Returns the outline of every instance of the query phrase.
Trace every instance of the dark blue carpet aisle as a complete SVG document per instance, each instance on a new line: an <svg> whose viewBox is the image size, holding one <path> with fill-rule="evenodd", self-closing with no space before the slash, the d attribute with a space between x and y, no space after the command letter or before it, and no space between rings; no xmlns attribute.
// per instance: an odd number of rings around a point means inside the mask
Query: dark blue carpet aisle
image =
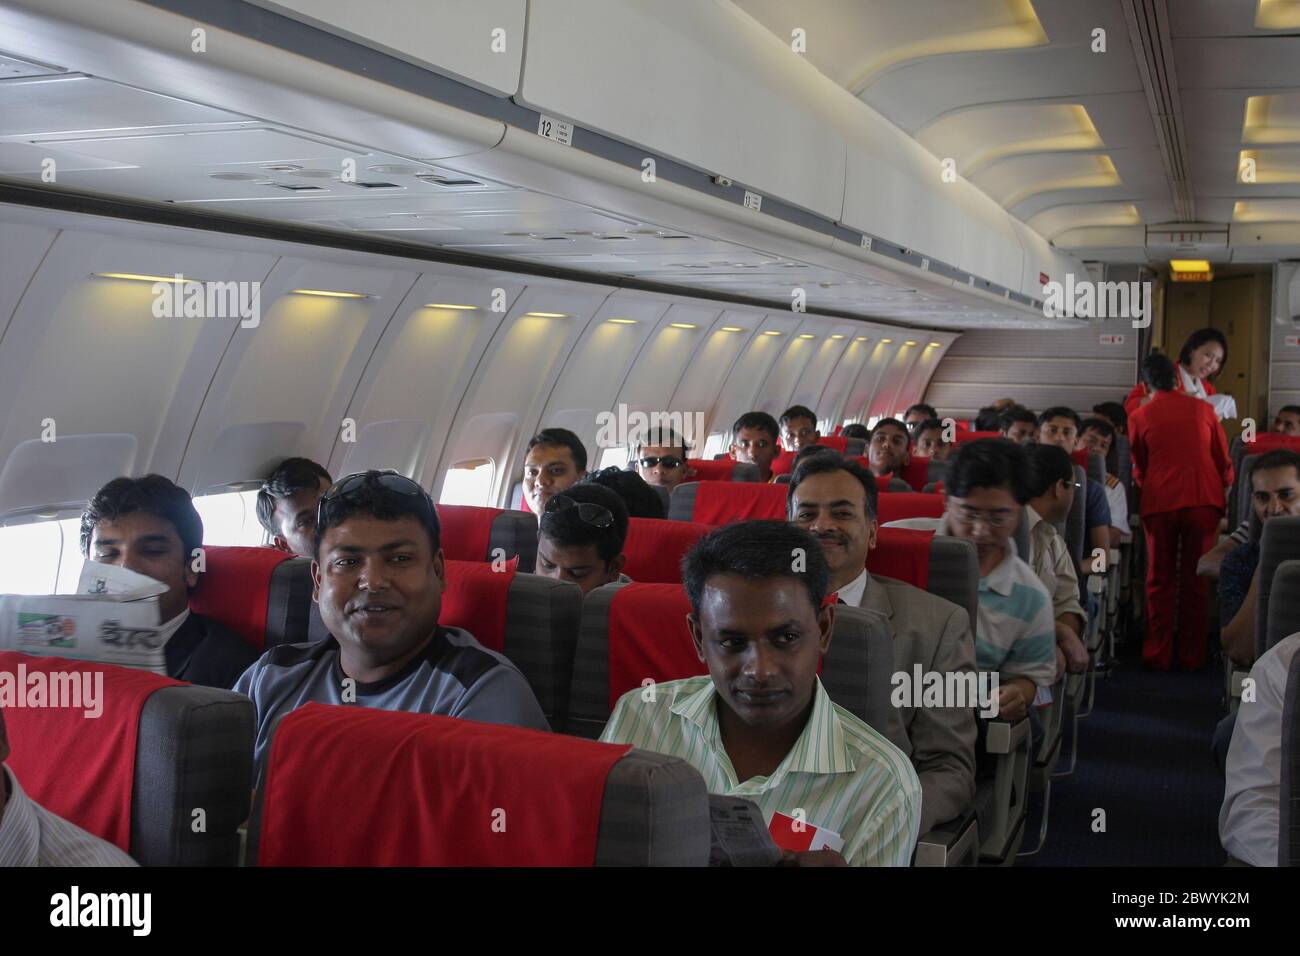
<svg viewBox="0 0 1300 956"><path fill-rule="evenodd" d="M1210 754L1210 739L1221 715L1222 670L1215 661L1196 673L1154 673L1145 671L1133 656L1117 661L1108 679L1098 676L1096 707L1079 725L1079 758L1073 775L1053 781L1047 842L1041 853L1017 862L1022 866L1219 866L1226 860L1217 838L1217 821L1224 785ZM1037 803L1031 803L1025 847L1032 847L1038 833ZM1106 832L1092 832L1094 809L1105 810ZM1063 752L1058 769L1067 768L1070 754Z"/></svg>

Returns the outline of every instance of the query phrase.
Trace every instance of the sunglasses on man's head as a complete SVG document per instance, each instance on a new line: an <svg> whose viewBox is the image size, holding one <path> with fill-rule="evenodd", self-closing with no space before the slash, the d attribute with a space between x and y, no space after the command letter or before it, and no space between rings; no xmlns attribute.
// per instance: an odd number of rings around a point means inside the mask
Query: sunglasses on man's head
<svg viewBox="0 0 1300 956"><path fill-rule="evenodd" d="M600 529L608 528L614 524L614 516L608 509L601 505L590 502L578 502L563 494L558 494L551 497L547 502L544 508L544 514L557 514L575 509L580 519L586 523Z"/></svg>
<svg viewBox="0 0 1300 956"><path fill-rule="evenodd" d="M377 474L366 472L349 475L330 486L322 495L317 504L317 524L319 528L323 524L324 508L327 502L344 499L356 495L369 482L376 483L387 490L401 495L413 497L422 496L431 508L432 503L424 489L416 482L394 471L385 471Z"/></svg>
<svg viewBox="0 0 1300 956"><path fill-rule="evenodd" d="M667 468L675 468L679 467L685 463L685 459L675 456L649 456L639 459L641 466L647 468L653 468L661 463Z"/></svg>

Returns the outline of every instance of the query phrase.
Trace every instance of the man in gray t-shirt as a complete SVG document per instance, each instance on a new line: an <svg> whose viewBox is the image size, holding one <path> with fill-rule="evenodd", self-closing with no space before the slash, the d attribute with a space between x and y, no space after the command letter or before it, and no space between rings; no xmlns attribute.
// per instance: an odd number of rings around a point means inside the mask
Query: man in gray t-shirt
<svg viewBox="0 0 1300 956"><path fill-rule="evenodd" d="M541 708L521 673L506 658L481 646L467 631L437 625L445 579L437 515L427 494L415 482L394 473L372 471L343 478L324 493L318 505L313 595L331 637L313 643L277 646L268 651L241 676L233 689L252 698L258 715L255 757L260 768L274 719L310 701L436 714L549 730Z"/></svg>

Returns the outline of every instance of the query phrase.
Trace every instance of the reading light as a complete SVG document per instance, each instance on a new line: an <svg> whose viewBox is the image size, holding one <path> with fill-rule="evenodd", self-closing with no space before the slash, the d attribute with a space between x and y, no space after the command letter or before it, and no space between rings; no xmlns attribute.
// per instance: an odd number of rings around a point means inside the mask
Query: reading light
<svg viewBox="0 0 1300 956"><path fill-rule="evenodd" d="M478 310L479 307L475 305L437 303L427 303L422 307L427 308L449 310Z"/></svg>
<svg viewBox="0 0 1300 956"><path fill-rule="evenodd" d="M936 348L941 346L941 342L933 341L935 342L930 342L928 347L932 348Z"/></svg>
<svg viewBox="0 0 1300 956"><path fill-rule="evenodd" d="M845 338L845 335L837 333L830 336L831 340L841 340Z"/></svg>
<svg viewBox="0 0 1300 956"><path fill-rule="evenodd" d="M745 330L740 327L732 326L725 326L721 328L721 331L728 332L742 332Z"/></svg>
<svg viewBox="0 0 1300 956"><path fill-rule="evenodd" d="M173 284L197 283L201 284L210 280L204 280L174 276L168 277L138 274L114 273L92 273L93 277L149 282L151 283L162 282Z"/></svg>
<svg viewBox="0 0 1300 956"><path fill-rule="evenodd" d="M638 320L634 320L625 318L611 318L606 321L613 324L620 324L625 325L636 324Z"/></svg>
<svg viewBox="0 0 1300 956"><path fill-rule="evenodd" d="M535 311L531 311L524 314L527 317L550 318L561 318L568 317L567 314Z"/></svg>
<svg viewBox="0 0 1300 956"><path fill-rule="evenodd" d="M767 330L762 333L767 336L778 336L782 334L779 330Z"/></svg>
<svg viewBox="0 0 1300 956"><path fill-rule="evenodd" d="M803 339L814 339L816 335L809 333L803 333L798 336L798 338Z"/></svg>
<svg viewBox="0 0 1300 956"><path fill-rule="evenodd" d="M689 323L675 322L670 323L670 327L684 329L696 329L697 325Z"/></svg>
<svg viewBox="0 0 1300 956"><path fill-rule="evenodd" d="M294 289L290 294L298 294L324 297L356 299L369 297L368 294L350 292L304 289Z"/></svg>
<svg viewBox="0 0 1300 956"><path fill-rule="evenodd" d="M1210 263L1206 260L1193 260L1171 259L1170 264L1171 270L1176 273L1207 272L1211 269Z"/></svg>
<svg viewBox="0 0 1300 956"><path fill-rule="evenodd" d="M916 346L917 342L913 340L909 340L904 343L908 347Z"/></svg>
<svg viewBox="0 0 1300 956"><path fill-rule="evenodd" d="M869 341L869 338L865 336L859 336L855 337L855 342L864 342Z"/></svg>
<svg viewBox="0 0 1300 956"><path fill-rule="evenodd" d="M892 339L888 338L884 338L880 340L880 344L892 344Z"/></svg>

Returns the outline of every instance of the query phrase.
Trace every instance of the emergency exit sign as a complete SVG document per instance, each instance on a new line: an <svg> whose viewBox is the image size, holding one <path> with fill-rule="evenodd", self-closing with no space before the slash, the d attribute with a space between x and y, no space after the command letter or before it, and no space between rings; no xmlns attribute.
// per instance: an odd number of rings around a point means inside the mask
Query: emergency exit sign
<svg viewBox="0 0 1300 956"><path fill-rule="evenodd" d="M1300 347L1300 336L1292 335L1285 336L1285 345L1288 347Z"/></svg>
<svg viewBox="0 0 1300 956"><path fill-rule="evenodd" d="M1118 346L1124 344L1125 338L1124 334L1101 334L1099 338L1101 345L1110 346Z"/></svg>

